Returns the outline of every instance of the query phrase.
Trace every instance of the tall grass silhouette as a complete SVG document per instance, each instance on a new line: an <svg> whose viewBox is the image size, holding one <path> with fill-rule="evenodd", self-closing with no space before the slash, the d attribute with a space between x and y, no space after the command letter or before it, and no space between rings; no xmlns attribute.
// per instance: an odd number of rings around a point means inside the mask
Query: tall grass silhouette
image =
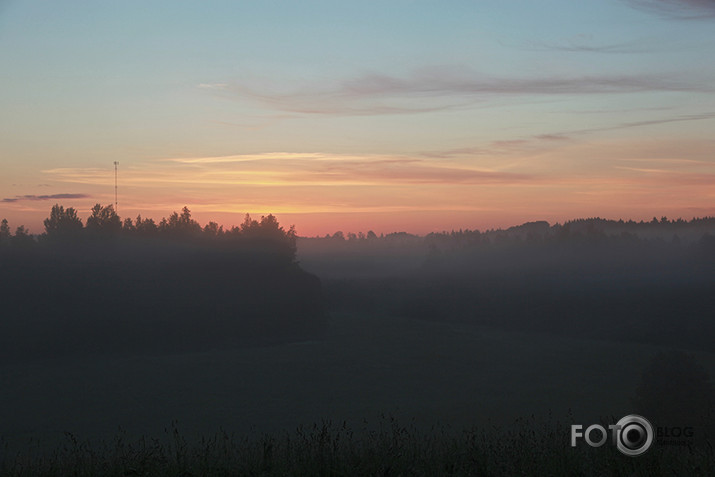
<svg viewBox="0 0 715 477"><path fill-rule="evenodd" d="M0 473L7 477L34 476L234 476L238 475L267 476L307 475L314 476L489 476L493 475L576 476L608 475L647 476L664 475L715 476L715 455L711 443L698 447L654 447L638 458L623 456L612 445L595 448L585 446L569 447L568 425L551 420L538 424L533 417L520 419L508 428L469 428L458 430L437 426L427 430L400 423L394 417L385 416L373 426L366 422L362 428L355 430L345 423L323 422L282 433L240 437L222 430L211 436L191 440L182 435L176 422L159 438L129 439L121 432L112 441L93 443L79 440L67 433L64 445L47 454L28 452L5 455L0 466Z"/></svg>

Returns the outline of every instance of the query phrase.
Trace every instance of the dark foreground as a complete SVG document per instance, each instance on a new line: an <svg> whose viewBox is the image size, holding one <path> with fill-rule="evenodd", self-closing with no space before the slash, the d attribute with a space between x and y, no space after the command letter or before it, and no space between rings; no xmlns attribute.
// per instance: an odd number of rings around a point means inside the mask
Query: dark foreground
<svg viewBox="0 0 715 477"><path fill-rule="evenodd" d="M251 438L242 438L222 431L210 437L188 442L176 427L165 432L161 439L128 440L120 434L111 442L81 442L69 433L64 445L48 457L25 455L10 456L0 467L3 476L223 476L246 475L274 476L297 475L324 476L440 476L522 475L527 476L658 476L715 476L715 456L712 445L705 444L697 447L667 447L655 445L645 454L637 457L623 456L612 445L594 449L584 445L570 448L564 424L551 422L539 427L531 420L519 420L510 429L474 428L457 431L441 428L422 431L412 426L404 426L391 418L382 418L377 428L355 431L344 424L322 423L288 432Z"/></svg>
<svg viewBox="0 0 715 477"><path fill-rule="evenodd" d="M649 346L497 331L465 325L451 325L383 316L335 314L323 341L278 344L274 346L155 357L99 358L91 365L70 360L51 363L12 364L1 366L2 433L8 440L0 442L0 476L72 476L351 475L450 475L681 476L715 475L715 456L708 441L692 442L692 447L655 445L640 457L624 457L609 443L599 448L590 448L582 441L570 448L570 424L608 423L636 410L628 402L638 382L638 375L657 349ZM708 353L696 354L711 371L714 357ZM395 418L378 417L382 410ZM702 425L696 426L696 435L702 435Z"/></svg>
<svg viewBox="0 0 715 477"><path fill-rule="evenodd" d="M82 248L52 241L10 249L2 262L0 347L0 475L650 475L715 475L712 441L715 425L711 377L715 371L712 312L715 247L710 236L668 241L596 234L567 235L546 226L542 235L505 237L453 234L426 250L427 243L374 238L340 243L333 256L321 247L296 262L290 237L280 233L276 242L254 239L242 229L239 235L161 241L130 235L92 247L89 235ZM642 414L658 427L694 429L695 438L681 446L656 445L640 458L625 457L613 447L570 446L570 425L609 424L630 413ZM363 276L350 262L381 272Z"/></svg>

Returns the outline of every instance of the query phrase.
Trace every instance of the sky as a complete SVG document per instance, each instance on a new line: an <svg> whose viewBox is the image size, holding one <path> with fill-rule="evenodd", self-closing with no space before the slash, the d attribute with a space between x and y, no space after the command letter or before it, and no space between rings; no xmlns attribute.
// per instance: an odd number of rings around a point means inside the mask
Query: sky
<svg viewBox="0 0 715 477"><path fill-rule="evenodd" d="M715 0L367 1L24 1L0 0L0 216L40 234L53 203L76 208L83 219L95 203L114 203L114 161L118 162L118 213L123 217L164 217L186 205L199 222L217 221L227 227L241 223L246 212L256 217L270 213L305 236L356 231L429 233L433 231L506 227L537 219L558 222L581 217L646 220L653 217L688 218L715 215Z"/></svg>

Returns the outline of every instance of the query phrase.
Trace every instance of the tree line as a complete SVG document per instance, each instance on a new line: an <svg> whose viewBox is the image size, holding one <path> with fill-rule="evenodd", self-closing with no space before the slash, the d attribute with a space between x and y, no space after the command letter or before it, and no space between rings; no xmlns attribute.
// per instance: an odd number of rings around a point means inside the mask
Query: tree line
<svg viewBox="0 0 715 477"><path fill-rule="evenodd" d="M84 222L75 209L56 204L44 222L44 233L33 237L21 226L20 233L10 234L7 221L1 221L3 233L0 249L0 303L4 304L0 318L0 362L71 355L135 352L177 352L249 345L302 338L321 331L325 319L320 280L300 268L296 259L295 228L284 229L272 214L255 221L247 214L242 224L227 230L213 222L201 227L187 207L156 223L151 219L121 219L112 206L95 205Z"/></svg>
<svg viewBox="0 0 715 477"><path fill-rule="evenodd" d="M135 219L129 218L122 219L111 204L106 206L95 204L84 224L75 208L55 204L44 222L44 233L34 237L23 225L18 226L13 235L7 219L0 221L0 247L28 248L38 244L83 244L89 241L103 240L119 238L138 238L180 240L197 242L218 241L233 243L271 244L290 255L291 260L295 260L296 248L296 233L294 225L287 230L283 228L272 213L257 220L246 214L242 224L226 229L212 220L203 226L193 218L188 207L183 207L180 213L175 211L168 217L162 218L158 223L151 218L144 218L139 214Z"/></svg>

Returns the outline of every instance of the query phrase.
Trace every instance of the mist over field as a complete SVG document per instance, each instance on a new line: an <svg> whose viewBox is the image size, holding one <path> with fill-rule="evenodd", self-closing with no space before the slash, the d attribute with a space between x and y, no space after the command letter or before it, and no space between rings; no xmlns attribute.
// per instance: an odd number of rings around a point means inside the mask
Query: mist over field
<svg viewBox="0 0 715 477"><path fill-rule="evenodd" d="M581 219L551 226L546 222L532 222L504 230L478 231L464 230L433 234L423 237L402 233L370 238L353 234L346 240L340 234L322 238L303 239L299 242L301 265L321 277L332 307L371 311L384 309L401 316L435 321L477 324L526 331L540 331L616 341L630 341L712 349L714 296L713 279L714 223L712 219L670 221L664 217L641 223L594 219Z"/></svg>
<svg viewBox="0 0 715 477"><path fill-rule="evenodd" d="M450 432L471 426L510 430L520 418L531 416L530 428L554 424L567 436L568 426L641 411L655 422L694 426L702 439L712 431L712 387L709 380L715 373L715 237L715 219L629 223L591 219L552 225L542 222L483 232L466 230L422 236L407 234L336 234L320 238L298 238L271 218L247 219L242 226L227 231L197 224L188 210L144 231L131 221L120 224L110 206L98 209L85 228L68 227L73 212L54 208L46 234L36 238L6 234L1 241L0 406L5 459L17 452L40 456L66 440L66 431L91 441L111 440L119 432L128 439L144 435L168 438L174 425L190 442L221 429L253 437L323 422L343 423L368 434L388 418L411 425L416 433L442 426Z"/></svg>

